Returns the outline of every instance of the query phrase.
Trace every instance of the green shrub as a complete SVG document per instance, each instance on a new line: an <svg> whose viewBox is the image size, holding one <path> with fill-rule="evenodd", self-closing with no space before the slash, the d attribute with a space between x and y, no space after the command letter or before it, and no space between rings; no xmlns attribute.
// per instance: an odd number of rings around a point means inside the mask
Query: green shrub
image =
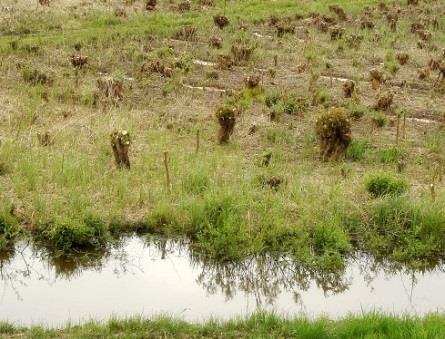
<svg viewBox="0 0 445 339"><path fill-rule="evenodd" d="M105 244L109 237L110 233L105 223L98 218L91 215L79 220L57 218L56 220L40 225L38 229L40 239L46 242L57 250L68 251L76 249L91 248L99 247Z"/></svg>
<svg viewBox="0 0 445 339"><path fill-rule="evenodd" d="M348 160L355 161L359 161L363 159L367 150L369 146L369 145L368 141L364 140L355 140L351 142L346 151L346 157Z"/></svg>
<svg viewBox="0 0 445 339"><path fill-rule="evenodd" d="M387 195L400 195L404 193L408 190L408 185L405 179L398 177L392 176L391 174L383 173L376 173L370 175L366 177L365 182L365 187L369 193L376 197Z"/></svg>

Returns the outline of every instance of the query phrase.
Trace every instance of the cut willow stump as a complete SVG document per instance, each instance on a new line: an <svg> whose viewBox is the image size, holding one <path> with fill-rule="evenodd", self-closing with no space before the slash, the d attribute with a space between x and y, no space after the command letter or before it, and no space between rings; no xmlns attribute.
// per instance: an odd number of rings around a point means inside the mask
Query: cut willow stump
<svg viewBox="0 0 445 339"><path fill-rule="evenodd" d="M127 167L125 168L130 168L130 162L128 154L129 149L131 142L130 136L128 132L124 130L119 132L115 130L111 135L111 144L116 164L120 168Z"/></svg>
<svg viewBox="0 0 445 339"><path fill-rule="evenodd" d="M95 100L100 100L105 106L107 101L111 101L112 104L116 106L120 102L123 100L123 81L121 80L110 77L102 77L97 80L97 89L95 93Z"/></svg>

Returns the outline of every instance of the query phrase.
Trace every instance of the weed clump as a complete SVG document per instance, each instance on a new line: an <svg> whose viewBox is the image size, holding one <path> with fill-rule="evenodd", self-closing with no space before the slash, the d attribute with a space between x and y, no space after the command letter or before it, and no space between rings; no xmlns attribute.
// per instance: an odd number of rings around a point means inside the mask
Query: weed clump
<svg viewBox="0 0 445 339"><path fill-rule="evenodd" d="M61 218L39 226L38 229L39 238L55 249L67 252L74 250L94 248L97 248L104 245L109 237L109 231L104 222L93 216L87 216L84 218L76 221L72 219L68 220Z"/></svg>
<svg viewBox="0 0 445 339"><path fill-rule="evenodd" d="M236 44L232 45L231 50L231 54L235 63L238 64L249 61L251 58L256 47L251 45L247 43L238 43L240 44Z"/></svg>
<svg viewBox="0 0 445 339"><path fill-rule="evenodd" d="M376 112L375 111L371 117L371 119L372 125L375 127L380 128L386 125L387 121L386 115L383 113L379 111Z"/></svg>
<svg viewBox="0 0 445 339"><path fill-rule="evenodd" d="M346 159L347 159L354 162L363 160L365 156L366 152L369 147L369 145L368 141L364 140L355 140L351 142L351 143L348 147L346 153Z"/></svg>
<svg viewBox="0 0 445 339"><path fill-rule="evenodd" d="M17 222L15 218L7 211L1 211L0 214L0 251L6 250L12 245L14 238L18 235Z"/></svg>
<svg viewBox="0 0 445 339"><path fill-rule="evenodd" d="M375 105L374 104L374 109L376 110L380 110L387 111L391 109L391 106L393 102L393 97L395 96L390 91L379 96Z"/></svg>
<svg viewBox="0 0 445 339"><path fill-rule="evenodd" d="M51 146L54 142L53 138L51 136L47 130L45 133L37 133L37 138L41 146Z"/></svg>
<svg viewBox="0 0 445 339"><path fill-rule="evenodd" d="M376 202L371 211L372 215L369 227L369 234L366 243L367 247L378 257L408 264L412 267L422 269L435 267L440 259L440 254L445 250L444 245L443 237L445 230L445 219L443 211L443 206L437 203L433 203L411 199L407 197L399 197L389 196Z"/></svg>
<svg viewBox="0 0 445 339"><path fill-rule="evenodd" d="M329 29L330 31L330 36L331 40L337 40L342 38L344 34L345 30L345 29L341 27L336 25L337 26L334 26Z"/></svg>
<svg viewBox="0 0 445 339"><path fill-rule="evenodd" d="M97 90L95 93L95 99L99 99L102 101L111 100L113 104L117 104L119 102L123 100L123 81L112 77L104 77L97 80Z"/></svg>
<svg viewBox="0 0 445 339"><path fill-rule="evenodd" d="M74 68L80 69L84 67L88 62L88 56L76 55L72 55L70 59L71 63Z"/></svg>
<svg viewBox="0 0 445 339"><path fill-rule="evenodd" d="M388 147L390 148L385 148L378 150L377 154L377 159L379 162L387 164L394 163L401 161L406 157L406 154L404 150L398 147Z"/></svg>
<svg viewBox="0 0 445 339"><path fill-rule="evenodd" d="M191 2L189 0L185 0L187 1L184 1L178 4L178 11L183 12L190 11L191 9Z"/></svg>
<svg viewBox="0 0 445 339"><path fill-rule="evenodd" d="M218 57L217 62L218 68L224 70L228 70L232 69L235 64L234 60L233 59L230 55L220 54Z"/></svg>
<svg viewBox="0 0 445 339"><path fill-rule="evenodd" d="M332 159L337 159L345 155L346 150L351 142L352 139L351 134L351 124L344 109L340 108L334 108L327 111L320 116L317 121L315 130L319 140L321 156L322 156L323 160Z"/></svg>
<svg viewBox="0 0 445 339"><path fill-rule="evenodd" d="M257 179L262 187L267 187L275 191L277 191L285 181L283 177L279 176L266 176L262 175L257 178Z"/></svg>
<svg viewBox="0 0 445 339"><path fill-rule="evenodd" d="M244 79L244 83L247 88L251 89L258 88L260 84L260 76L256 75L252 75L250 76L246 76Z"/></svg>
<svg viewBox="0 0 445 339"><path fill-rule="evenodd" d="M401 52L396 54L396 57L400 65L405 65L409 60L409 54L404 52Z"/></svg>
<svg viewBox="0 0 445 339"><path fill-rule="evenodd" d="M210 47L217 49L221 49L223 46L223 39L221 37L213 36L209 39L209 43Z"/></svg>
<svg viewBox="0 0 445 339"><path fill-rule="evenodd" d="M353 95L355 91L355 82L351 80L348 80L344 82L343 87L344 97L347 98L351 98Z"/></svg>
<svg viewBox="0 0 445 339"><path fill-rule="evenodd" d="M277 120L281 114L288 114L290 115L301 114L305 111L308 106L308 104L305 98L300 97L294 93L287 93L283 94L279 92L271 92L265 96L265 103L267 107L271 109L270 117L272 121Z"/></svg>
<svg viewBox="0 0 445 339"><path fill-rule="evenodd" d="M165 65L158 60L148 63L144 63L141 68L141 73L157 73L166 78L171 78L173 75L173 71L172 67Z"/></svg>
<svg viewBox="0 0 445 339"><path fill-rule="evenodd" d="M197 31L197 28L193 26L189 25L185 26L184 26L177 31L177 32L173 34L172 38L178 40L188 41L192 41L195 40Z"/></svg>
<svg viewBox="0 0 445 339"><path fill-rule="evenodd" d="M226 16L222 15L215 15L213 18L214 23L218 28L222 30L223 29L227 26L228 26L230 22L228 18Z"/></svg>
<svg viewBox="0 0 445 339"><path fill-rule="evenodd" d="M23 76L24 81L32 85L48 85L52 83L52 78L47 74L43 72L36 69L25 68L22 73L22 78Z"/></svg>
<svg viewBox="0 0 445 339"><path fill-rule="evenodd" d="M367 114L368 114L369 111L367 107L362 105L355 104L352 104L348 105L349 116L353 119L358 120L360 119Z"/></svg>
<svg viewBox="0 0 445 339"><path fill-rule="evenodd" d="M347 21L347 16L344 10L344 9L337 5L330 5L328 10L334 13L335 13L340 21Z"/></svg>
<svg viewBox="0 0 445 339"><path fill-rule="evenodd" d="M369 75L372 85L373 89L376 90L378 89L384 80L383 72L377 69L372 69L369 71Z"/></svg>
<svg viewBox="0 0 445 339"><path fill-rule="evenodd" d="M217 109L215 114L220 126L220 128L218 136L218 140L220 144L224 144L229 142L230 137L233 133L236 122L236 116L239 110L235 107L230 105L224 105Z"/></svg>
<svg viewBox="0 0 445 339"><path fill-rule="evenodd" d="M374 197L380 197L386 195L392 195L396 196L400 195L404 193L408 190L408 185L405 179L398 177L392 175L387 173L375 173L367 176L364 183L367 191Z"/></svg>
<svg viewBox="0 0 445 339"><path fill-rule="evenodd" d="M384 68L390 72L390 73L395 74L399 71L400 67L398 63L395 60L395 58L392 52L390 52L385 55L384 66Z"/></svg>
<svg viewBox="0 0 445 339"><path fill-rule="evenodd" d="M9 173L10 171L9 166L5 163L0 161L0 176L3 176Z"/></svg>
<svg viewBox="0 0 445 339"><path fill-rule="evenodd" d="M317 91L313 94L312 103L313 106L322 105L326 107L330 105L331 98L330 94L326 91L322 90L318 91Z"/></svg>
<svg viewBox="0 0 445 339"><path fill-rule="evenodd" d="M202 173L195 173L189 175L185 177L182 184L185 191L196 195L202 194L208 189L210 185L210 181L207 175L206 175Z"/></svg>
<svg viewBox="0 0 445 339"><path fill-rule="evenodd" d="M207 197L204 203L198 205L194 204L191 208L191 237L195 248L208 254L214 259L224 261L242 259L249 255L252 247L250 238L245 228L240 208L233 198L229 197L218 197Z"/></svg>
<svg viewBox="0 0 445 339"><path fill-rule="evenodd" d="M420 80L424 80L428 78L430 75L430 69L427 67L422 67L424 68L420 68L417 70L418 76Z"/></svg>
<svg viewBox="0 0 445 339"><path fill-rule="evenodd" d="M127 14L124 8L119 7L114 10L114 15L117 17L126 18L127 16Z"/></svg>
<svg viewBox="0 0 445 339"><path fill-rule="evenodd" d="M146 5L145 7L147 11L151 11L155 10L155 9L157 5L157 0L148 0L146 1Z"/></svg>
<svg viewBox="0 0 445 339"><path fill-rule="evenodd" d="M278 37L282 37L286 34L294 34L295 32L295 25L291 23L280 21L279 21L274 25L276 28Z"/></svg>

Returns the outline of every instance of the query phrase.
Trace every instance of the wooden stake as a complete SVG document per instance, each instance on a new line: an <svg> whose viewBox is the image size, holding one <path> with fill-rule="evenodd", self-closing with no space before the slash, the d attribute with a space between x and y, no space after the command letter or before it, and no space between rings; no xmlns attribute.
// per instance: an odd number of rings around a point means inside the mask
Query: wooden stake
<svg viewBox="0 0 445 339"><path fill-rule="evenodd" d="M198 128L196 135L196 149L195 153L198 154L200 146L200 131Z"/></svg>
<svg viewBox="0 0 445 339"><path fill-rule="evenodd" d="M172 188L169 171L168 162L168 152L166 151L164 151L164 162L166 173L167 187L170 194L172 193Z"/></svg>
<svg viewBox="0 0 445 339"><path fill-rule="evenodd" d="M432 183L431 185L430 183L430 189L433 202L436 200L435 184L436 183Z"/></svg>
<svg viewBox="0 0 445 339"><path fill-rule="evenodd" d="M396 138L396 145L398 145L399 141L400 125L400 116L398 113L397 117Z"/></svg>
<svg viewBox="0 0 445 339"><path fill-rule="evenodd" d="M402 137L405 141L406 135L406 113L403 114L403 120L402 133Z"/></svg>

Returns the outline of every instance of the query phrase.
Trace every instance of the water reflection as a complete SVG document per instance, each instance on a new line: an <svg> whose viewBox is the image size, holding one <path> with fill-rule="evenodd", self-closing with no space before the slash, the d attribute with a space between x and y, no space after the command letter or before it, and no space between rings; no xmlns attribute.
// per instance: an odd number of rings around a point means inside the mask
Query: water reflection
<svg viewBox="0 0 445 339"><path fill-rule="evenodd" d="M436 310L442 297L445 303L445 294L436 300L434 286L445 277L443 267L436 267L434 271L421 273L408 267L396 267L363 254L350 259L344 269L333 271L321 271L297 262L288 257L263 256L240 262L216 262L193 251L187 241L156 238L130 238L117 241L106 248L93 252L64 255L27 243L21 243L7 253L0 253L0 320L43 321L50 323L65 322L75 314L77 320L83 317L106 318L114 314L125 316L148 311L152 313L163 312L184 315L193 321L214 315L231 317L261 308L295 313L306 311L318 314L333 312L336 316L340 307L344 313L359 311L365 306L381 308L394 312L395 306L402 311L417 312L421 303L421 310ZM429 300L416 298L414 291L420 280L420 295L426 295ZM392 305L388 304L393 294L398 296ZM39 312L30 309L41 308Z"/></svg>
<svg viewBox="0 0 445 339"><path fill-rule="evenodd" d="M270 256L262 256L252 260L243 262L225 263L220 263L209 260L203 261L198 261L194 260L195 267L199 267L200 272L196 281L209 293L214 294L220 292L224 294L227 300L232 299L237 293L242 292L254 296L257 306L261 306L265 304L273 304L277 297L284 291L286 291L294 293L294 299L297 303L300 298L298 290L307 290L313 282L326 293L330 292L334 294L342 292L348 288L348 283L344 275L344 271L336 272L325 272L312 270L295 262L288 258L284 257L275 258Z"/></svg>

